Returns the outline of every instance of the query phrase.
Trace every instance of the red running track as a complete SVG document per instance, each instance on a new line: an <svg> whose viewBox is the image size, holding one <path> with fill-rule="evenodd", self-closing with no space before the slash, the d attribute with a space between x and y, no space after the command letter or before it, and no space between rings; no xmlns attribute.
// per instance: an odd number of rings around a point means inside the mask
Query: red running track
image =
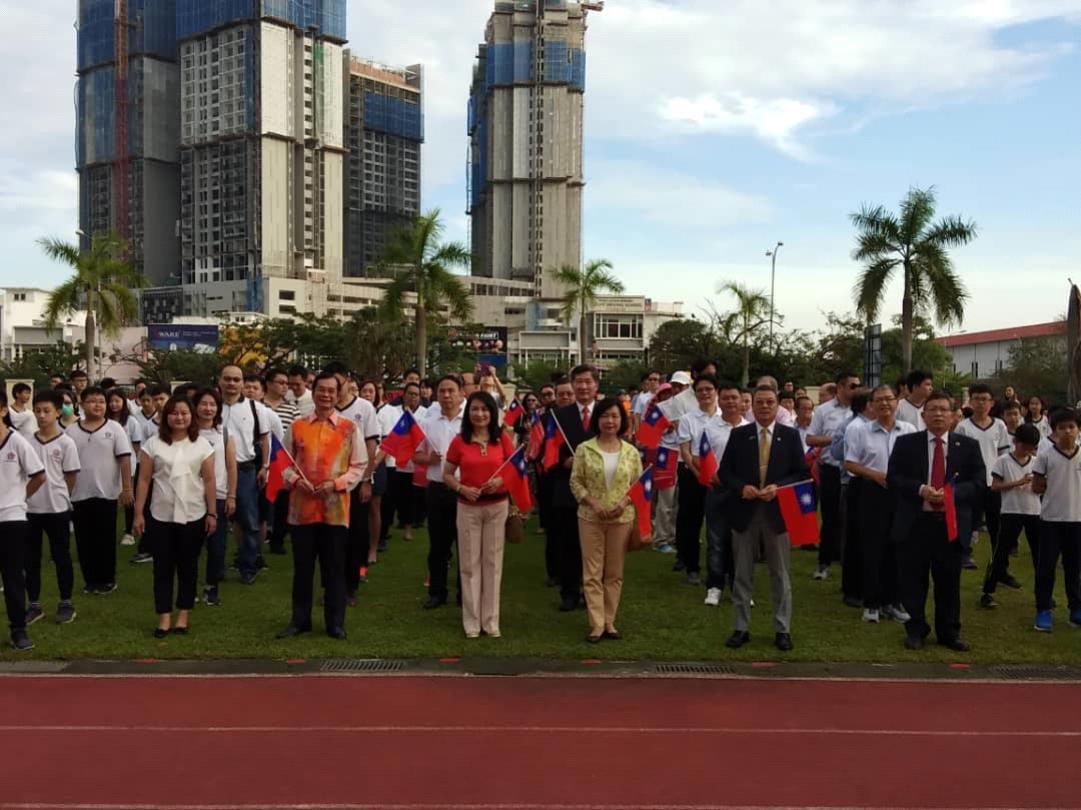
<svg viewBox="0 0 1081 810"><path fill-rule="evenodd" d="M1076 684L673 679L410 677L111 678L50 676L0 678L0 729L6 752L0 759L0 808L70 809L202 808L466 810L622 810L630 808L843 807L908 808L1081 807L1081 691Z"/></svg>

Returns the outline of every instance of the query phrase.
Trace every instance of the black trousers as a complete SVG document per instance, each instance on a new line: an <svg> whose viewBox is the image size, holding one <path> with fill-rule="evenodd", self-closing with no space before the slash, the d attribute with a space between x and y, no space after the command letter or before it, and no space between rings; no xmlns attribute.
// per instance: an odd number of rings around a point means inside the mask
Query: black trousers
<svg viewBox="0 0 1081 810"><path fill-rule="evenodd" d="M92 498L73 503L73 517L77 554L84 583L89 587L99 587L115 583L117 551L116 547L117 501L100 498Z"/></svg>
<svg viewBox="0 0 1081 810"><path fill-rule="evenodd" d="M819 565L827 566L839 559L841 531L841 481L839 468L819 463L819 493L822 518L818 559Z"/></svg>
<svg viewBox="0 0 1081 810"><path fill-rule="evenodd" d="M38 602L40 598L41 584L41 570L43 535L48 537L51 557L55 567L60 599L64 601L71 600L74 582L73 564L70 549L70 512L46 514L28 514L28 523L27 548L25 560L25 572L27 596L30 602Z"/></svg>
<svg viewBox="0 0 1081 810"><path fill-rule="evenodd" d="M427 504L429 539L428 567L429 571L429 596L445 600L448 596L448 564L453 549L457 542L457 495L443 483L429 482L427 489ZM458 583L458 591L460 594L460 577Z"/></svg>
<svg viewBox="0 0 1081 810"><path fill-rule="evenodd" d="M926 513L918 517L910 534L897 548L901 574L900 585L903 605L912 618L906 625L907 635L924 639L931 631L926 619L926 604L929 587L928 574L934 580L935 631L937 642L945 643L958 639L960 634L960 582L964 549L960 541L948 542L944 515L940 513Z"/></svg>
<svg viewBox="0 0 1081 810"><path fill-rule="evenodd" d="M412 473L395 470L389 470L388 491L383 499L384 507L384 531L388 533L395 518L398 529L413 525L412 512Z"/></svg>
<svg viewBox="0 0 1081 810"><path fill-rule="evenodd" d="M576 506L567 507L559 506L553 510L554 527L546 532L555 534L556 549L558 557L558 575L561 599L569 601L577 601L582 593L582 562Z"/></svg>
<svg viewBox="0 0 1081 810"><path fill-rule="evenodd" d="M706 488L699 483L696 476L689 467L681 465L678 472L677 508L676 523L676 541L678 557L684 563L687 573L697 573L701 571L700 556L700 544L701 529L705 513L705 504Z"/></svg>
<svg viewBox="0 0 1081 810"><path fill-rule="evenodd" d="M26 600L24 570L24 559L26 551L26 534L28 525L26 521L0 521L0 535L3 539L0 543L0 574L4 587L4 598L10 630L15 632L26 629Z"/></svg>
<svg viewBox="0 0 1081 810"><path fill-rule="evenodd" d="M347 531L347 541L343 562L343 569L345 588L350 593L355 593L360 583L360 568L367 566L369 550L370 534L368 518L372 502L362 502L360 498L360 485L352 491L349 516L349 525Z"/></svg>
<svg viewBox="0 0 1081 810"><path fill-rule="evenodd" d="M1051 610L1056 568L1061 553L1065 588L1070 614L1081 611L1081 523L1041 521L1039 529L1039 548L1037 560L1036 593L1036 605L1038 611Z"/></svg>
<svg viewBox="0 0 1081 810"><path fill-rule="evenodd" d="M419 486L413 483L411 495L411 510L412 526L419 529L425 525L427 520L427 486Z"/></svg>
<svg viewBox="0 0 1081 810"><path fill-rule="evenodd" d="M1027 515L1003 513L999 519L999 531L996 539L993 538L993 553L987 569L983 586L983 594L994 594L998 584L1009 574L1009 559L1011 551L1016 545L1023 529L1031 552L1034 570L1038 572L1039 527L1040 520L1038 515Z"/></svg>
<svg viewBox="0 0 1081 810"><path fill-rule="evenodd" d="M152 517L147 526L148 543L153 557L153 572L155 612L159 614L169 613L172 609L175 579L176 585L176 609L189 610L194 607L198 575L198 560L206 535L205 517L186 524L156 521Z"/></svg>
<svg viewBox="0 0 1081 810"><path fill-rule="evenodd" d="M324 589L324 621L326 630L344 629L345 615L345 562L349 531L348 527L319 524L290 525L293 547L292 624L301 629L310 629L313 597L313 582L316 558L318 558Z"/></svg>
<svg viewBox="0 0 1081 810"><path fill-rule="evenodd" d="M861 515L864 491L878 486L853 476L841 489L843 543L841 548L842 570L841 588L844 596L859 599L864 598L863 579L863 545L866 536Z"/></svg>
<svg viewBox="0 0 1081 810"><path fill-rule="evenodd" d="M272 505L272 526L269 538L269 544L272 551L279 552L285 550L285 539L290 527L288 523L289 500L290 494L289 490L283 488L278 494Z"/></svg>
<svg viewBox="0 0 1081 810"><path fill-rule="evenodd" d="M976 502L972 511L973 519L972 530L976 531L982 523L986 524L987 530L993 544L1000 532L1001 493L992 491L989 487L984 489ZM967 548L971 552L971 537L965 537L960 539L965 543Z"/></svg>
<svg viewBox="0 0 1081 810"><path fill-rule="evenodd" d="M860 547L859 561L861 566L860 587L865 608L877 609L884 605L891 605L900 602L899 582L895 543L890 539L896 498L888 490L871 481L862 480L859 494L859 517L860 531L858 543Z"/></svg>

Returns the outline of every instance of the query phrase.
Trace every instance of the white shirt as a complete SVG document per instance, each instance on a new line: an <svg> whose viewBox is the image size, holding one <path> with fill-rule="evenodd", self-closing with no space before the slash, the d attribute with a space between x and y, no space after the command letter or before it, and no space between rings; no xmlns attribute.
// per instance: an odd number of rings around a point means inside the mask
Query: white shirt
<svg viewBox="0 0 1081 810"><path fill-rule="evenodd" d="M817 436L833 436L834 432L844 424L851 413L851 406L842 404L835 399L816 407L808 430L810 435ZM819 464L835 467L840 467L841 463L828 452L823 452L819 458Z"/></svg>
<svg viewBox="0 0 1081 810"><path fill-rule="evenodd" d="M242 396L232 405L222 402L222 422L229 434L234 440L236 462L240 464L252 462L255 457L254 432L256 432L254 419L258 418L258 434L260 438L270 432L270 422L266 415L270 411L258 403L253 415L252 401ZM264 464L269 463L269 459L263 459Z"/></svg>
<svg viewBox="0 0 1081 810"><path fill-rule="evenodd" d="M129 414L127 421L123 426L133 450L133 454L137 449L137 445L141 445L149 436L147 434L148 429L144 423ZM131 468L134 479L137 468L138 460L137 453L132 457ZM153 424L153 431L150 435L156 432L157 426Z"/></svg>
<svg viewBox="0 0 1081 810"><path fill-rule="evenodd" d="M338 412L344 417L352 419L360 429L362 435L365 440L373 439L378 441L381 437L377 415L372 403L358 396L346 406L337 408Z"/></svg>
<svg viewBox="0 0 1081 810"><path fill-rule="evenodd" d="M27 502L27 511L32 514L59 514L71 511L70 495L64 475L79 472L80 467L78 451L74 442L69 436L62 432L51 439L44 441L35 436L29 444L36 453L46 471L46 481Z"/></svg>
<svg viewBox="0 0 1081 810"><path fill-rule="evenodd" d="M1040 498L1032 492L1031 486L1022 486L1001 492L1001 512L1007 514L1030 515L1039 515L1041 510ZM1022 479L1033 471L1034 457L1030 457L1023 465L1018 462L1011 453L996 458L992 472L992 476L1008 484Z"/></svg>
<svg viewBox="0 0 1081 810"><path fill-rule="evenodd" d="M917 431L924 430L925 426L922 415L923 411L923 406L916 406L907 398L902 398L898 404L896 415L896 419L907 423L913 425Z"/></svg>
<svg viewBox="0 0 1081 810"><path fill-rule="evenodd" d="M186 437L181 440L174 440L170 445L156 436L148 440L140 451L144 456L144 463L153 463L153 489L150 499L150 511L154 519L163 523L187 524L201 519L207 515L205 488L201 473L202 462L215 454L214 448L201 435L193 442Z"/></svg>
<svg viewBox="0 0 1081 810"><path fill-rule="evenodd" d="M445 417L439 404L433 405L424 416L418 419L422 430L427 438L421 446L421 449L429 452L433 450L439 454L441 459L445 458L446 453L452 440L461 433L462 420L465 413L465 403L463 402L456 416L449 418ZM427 479L429 483L443 483L443 463L441 461L427 466Z"/></svg>
<svg viewBox="0 0 1081 810"><path fill-rule="evenodd" d="M17 431L9 430L7 437L0 446L0 522L25 521L27 512L26 486L31 477L43 471L42 463L30 444Z"/></svg>
<svg viewBox="0 0 1081 810"><path fill-rule="evenodd" d="M719 434L724 423L719 406L711 415L700 408L680 416L677 438L680 445L689 442L689 451L692 456L699 456L701 438L709 426L714 426ZM722 452L713 447L714 454L719 461ZM710 439L712 443L712 434Z"/></svg>
<svg viewBox="0 0 1081 810"><path fill-rule="evenodd" d="M220 426L216 428L200 429L200 436L212 447L215 457L215 476L216 498L220 500L226 499L228 483L226 455L226 438L223 430Z"/></svg>
<svg viewBox="0 0 1081 810"><path fill-rule="evenodd" d="M991 473L995 460L1001 455L1010 451L1011 444L1009 434L1004 422L1000 419L993 419L990 425L986 428L980 428L970 419L965 419L956 427L955 433L977 440L986 469L987 485L991 485Z"/></svg>
<svg viewBox="0 0 1081 810"><path fill-rule="evenodd" d="M94 498L113 500L118 498L123 487L120 474L119 460L132 455L132 448L125 428L113 420L107 420L94 431L87 430L80 419L67 428L67 433L73 440L78 450L81 469L71 496L73 503Z"/></svg>
<svg viewBox="0 0 1081 810"><path fill-rule="evenodd" d="M37 429L37 422L32 410L18 411L14 407L10 407L8 412L13 426L28 441L32 439Z"/></svg>
<svg viewBox="0 0 1081 810"><path fill-rule="evenodd" d="M732 430L736 427L748 424L746 420L741 418L738 424L734 425L726 421L722 418L718 421L709 420L705 425L705 431L708 436L713 451L718 463L723 456ZM697 456L697 448L692 445L692 452Z"/></svg>
<svg viewBox="0 0 1081 810"><path fill-rule="evenodd" d="M1032 421L1030 424L1037 428L1042 438L1046 438L1050 437L1052 430L1050 426L1048 417L1044 414L1036 421Z"/></svg>
<svg viewBox="0 0 1081 810"><path fill-rule="evenodd" d="M633 399L631 406L631 412L636 415L643 416L650 401L654 398L655 394L650 392L641 392Z"/></svg>
<svg viewBox="0 0 1081 810"><path fill-rule="evenodd" d="M620 455L620 450L612 452L600 451L602 458L604 473L607 487L611 488L618 467Z"/></svg>
<svg viewBox="0 0 1081 810"><path fill-rule="evenodd" d="M400 407L384 403L377 411L377 421L379 426L380 440L391 433L398 421L401 417L402 411ZM394 457L388 455L385 460L386 469L396 469L396 463Z"/></svg>
<svg viewBox="0 0 1081 810"><path fill-rule="evenodd" d="M812 449L807 442L807 438L810 434L810 425L805 427L801 427L797 424L796 428L799 432L803 449L805 455Z"/></svg>
<svg viewBox="0 0 1081 810"><path fill-rule="evenodd" d="M314 412L315 408L311 392L306 388L301 397L296 398L290 390L286 397L296 406L298 412L298 416L304 416Z"/></svg>
<svg viewBox="0 0 1081 810"><path fill-rule="evenodd" d="M1062 453L1056 446L1049 451L1038 455L1032 465L1032 473L1046 478L1046 490L1041 501L1041 519L1050 522L1081 522L1081 449L1075 449L1072 455L1068 456Z"/></svg>
<svg viewBox="0 0 1081 810"><path fill-rule="evenodd" d="M889 459L898 436L915 432L915 428L909 423L895 420L889 432L877 419L866 424L854 419L846 430L845 439L845 461L859 464L882 473L887 472Z"/></svg>

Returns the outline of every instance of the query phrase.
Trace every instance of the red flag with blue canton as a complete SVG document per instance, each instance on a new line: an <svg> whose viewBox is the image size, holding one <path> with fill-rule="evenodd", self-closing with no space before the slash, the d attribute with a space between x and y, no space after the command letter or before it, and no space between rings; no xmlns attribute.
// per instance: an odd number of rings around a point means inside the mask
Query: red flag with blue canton
<svg viewBox="0 0 1081 810"><path fill-rule="evenodd" d="M796 546L819 543L819 529L814 481L807 481L779 488L776 497L791 544Z"/></svg>
<svg viewBox="0 0 1081 810"><path fill-rule="evenodd" d="M533 508L533 503L528 476L528 465L524 447L519 447L512 455L507 464L503 478L505 488L520 512L524 515L528 514Z"/></svg>
<svg viewBox="0 0 1081 810"><path fill-rule="evenodd" d="M565 444L564 440L563 433L557 424L555 416L551 415L548 420L545 433L545 441L543 459L543 468L547 471L559 463L560 448Z"/></svg>
<svg viewBox="0 0 1081 810"><path fill-rule="evenodd" d="M951 484L946 484L943 489L944 495L944 509L948 542L956 542L959 538L959 531L958 527L956 507L953 488Z"/></svg>
<svg viewBox="0 0 1081 810"><path fill-rule="evenodd" d="M662 446L657 449L655 461L654 484L657 490L674 488L676 482L677 458L678 454L676 450Z"/></svg>
<svg viewBox="0 0 1081 810"><path fill-rule="evenodd" d="M648 467L637 480L628 493L630 499L635 508L639 535L644 539L652 536L651 513L653 482L653 467Z"/></svg>
<svg viewBox="0 0 1081 810"><path fill-rule="evenodd" d="M276 436L272 432L271 439L270 458L267 481L265 489L265 496L269 502L273 502L284 487L284 471L293 466L293 462Z"/></svg>
<svg viewBox="0 0 1081 810"><path fill-rule="evenodd" d="M383 439L382 446L385 453L393 457L398 466L406 466L425 439L425 435L417 423L411 412L405 410L391 432Z"/></svg>
<svg viewBox="0 0 1081 810"><path fill-rule="evenodd" d="M659 445L661 438L671 423L654 403L647 411L636 433L636 439L638 443L648 448L653 449Z"/></svg>
<svg viewBox="0 0 1081 810"><path fill-rule="evenodd" d="M515 427L526 411L518 400L514 398L508 407L504 416L504 425L511 428Z"/></svg>
<svg viewBox="0 0 1081 810"><path fill-rule="evenodd" d="M537 460L540 456L542 450L545 435L543 421L539 412L535 410L532 415L531 427L528 438L527 451L527 457L532 460Z"/></svg>
<svg viewBox="0 0 1081 810"><path fill-rule="evenodd" d="M712 486L712 480L719 468L718 462L713 452L707 433L703 431L699 444L699 467L698 482L704 486Z"/></svg>

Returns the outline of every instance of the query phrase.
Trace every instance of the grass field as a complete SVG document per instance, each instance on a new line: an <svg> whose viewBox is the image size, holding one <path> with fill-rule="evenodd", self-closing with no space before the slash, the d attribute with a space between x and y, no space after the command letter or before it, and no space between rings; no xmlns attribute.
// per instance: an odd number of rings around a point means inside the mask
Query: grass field
<svg viewBox="0 0 1081 810"><path fill-rule="evenodd" d="M458 609L452 604L433 611L424 611L427 540L423 530L409 543L395 530L388 548L361 589L359 606L347 611L348 641L336 642L323 635L321 608L313 610L314 633L286 641L275 641L274 634L287 624L290 614L291 558L267 555L270 566L252 587L241 585L234 571L222 586L222 607L197 606L192 615L190 636L153 639L156 617L153 610L151 565L128 565L133 549L120 548L119 590L107 596L84 596L76 568L76 622L61 627L50 621L56 604L55 575L47 560L43 564L45 618L30 628L37 649L21 656L52 659L371 657L513 656L563 659L688 660L917 661L1081 663L1081 630L1068 627L1060 575L1055 632L1045 635L1033 631L1032 565L1026 550L1011 562L1011 570L1025 585L1024 591L998 590L999 609L988 611L978 607L979 590L990 547L985 537L975 550L981 571L964 571L962 586L963 635L974 648L965 656L931 645L918 654L902 649L903 628L896 623L862 624L859 610L843 606L839 592L839 568L824 582L811 581L817 555L793 549L793 651L782 656L773 646L766 566L758 566L751 643L734 652L722 645L732 628L732 607L726 595L719 608L703 607L704 589L687 585L684 576L670 571L674 557L647 550L629 555L618 625L624 635L623 641L589 645L583 640L588 628L584 611L559 613L557 589L544 587L543 538L529 524L523 544L507 546L502 594L501 639L464 639ZM16 654L6 645L0 656L9 661Z"/></svg>

